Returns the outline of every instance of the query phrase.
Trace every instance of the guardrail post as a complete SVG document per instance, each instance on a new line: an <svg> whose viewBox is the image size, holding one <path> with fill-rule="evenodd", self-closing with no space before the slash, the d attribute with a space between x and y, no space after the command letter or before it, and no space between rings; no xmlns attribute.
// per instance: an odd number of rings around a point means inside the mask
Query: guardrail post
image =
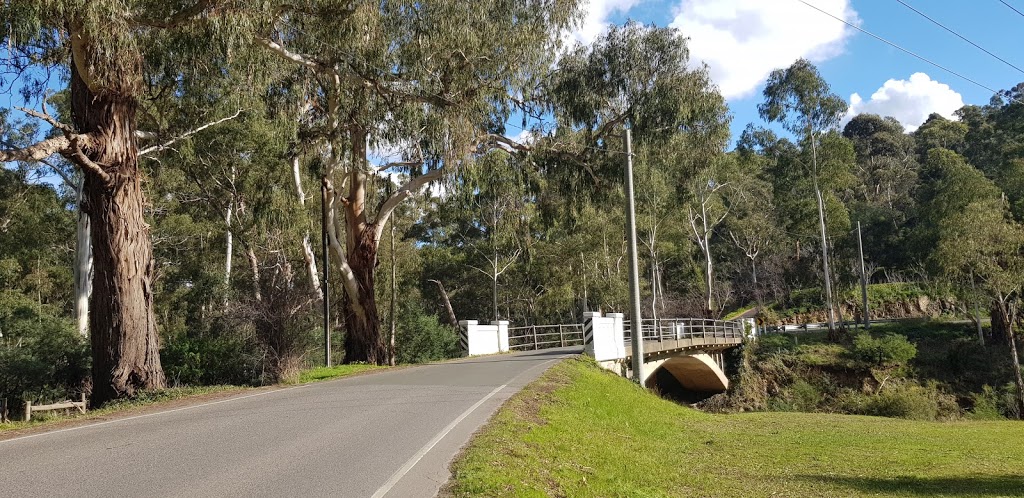
<svg viewBox="0 0 1024 498"><path fill-rule="evenodd" d="M29 399L25 401L24 414L24 422L25 420L27 422L31 420L31 415L32 411L31 409L32 403Z"/></svg>

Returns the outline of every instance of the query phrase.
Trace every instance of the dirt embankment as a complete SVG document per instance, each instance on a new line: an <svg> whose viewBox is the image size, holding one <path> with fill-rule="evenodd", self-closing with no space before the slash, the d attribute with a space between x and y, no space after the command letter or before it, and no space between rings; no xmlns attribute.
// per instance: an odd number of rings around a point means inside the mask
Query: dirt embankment
<svg viewBox="0 0 1024 498"><path fill-rule="evenodd" d="M874 306L870 309L872 319L895 319L934 318L944 315L956 314L961 311L954 300L947 298L937 299L922 295L913 298L887 302ZM808 323L822 323L827 321L826 309L792 313L778 317L775 324L798 325ZM861 316L861 307L859 303L846 301L840 304L838 309L844 320L859 320Z"/></svg>

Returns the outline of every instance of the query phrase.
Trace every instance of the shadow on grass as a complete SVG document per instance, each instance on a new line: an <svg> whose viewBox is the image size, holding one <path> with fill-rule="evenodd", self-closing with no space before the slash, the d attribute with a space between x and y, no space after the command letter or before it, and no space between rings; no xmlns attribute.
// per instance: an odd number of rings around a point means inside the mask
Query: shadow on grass
<svg viewBox="0 0 1024 498"><path fill-rule="evenodd" d="M966 475L962 477L926 478L907 476L887 478L849 477L806 475L800 478L812 482L826 482L867 494L890 494L908 496L1018 496L1024 495L1024 475L1016 475L994 476Z"/></svg>

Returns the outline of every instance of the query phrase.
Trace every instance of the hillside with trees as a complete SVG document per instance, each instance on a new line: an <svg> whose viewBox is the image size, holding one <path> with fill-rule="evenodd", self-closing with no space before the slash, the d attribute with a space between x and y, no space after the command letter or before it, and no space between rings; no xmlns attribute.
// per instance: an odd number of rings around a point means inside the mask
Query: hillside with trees
<svg viewBox="0 0 1024 498"><path fill-rule="evenodd" d="M515 325L576 323L586 310L622 311L628 304L623 178L623 129L632 129L644 317L722 317L737 309L759 308L770 323L798 323L800 313L829 322L828 344L855 344L844 323L861 317L856 226L860 226L873 302L897 315L916 302L919 313L966 321L978 347L1004 362L989 385L1016 384L1017 413L1024 413L1024 388L1017 349L1024 263L1024 83L993 96L988 105L967 105L951 120L936 114L911 134L893 117L846 114L848 107L806 59L773 72L764 91L761 120L732 138L730 110L706 68L690 61L685 32L633 23L611 28L590 46L564 47L562 34L582 15L575 0L479 3L471 15L455 0L417 2L43 1L5 3L3 75L17 108L3 109L0 196L0 395L13 403L65 399L87 390L94 406L167 386L229 383L255 385L277 382L324 361L321 326L326 295L336 359L384 365L457 356L458 319L510 320Z"/></svg>

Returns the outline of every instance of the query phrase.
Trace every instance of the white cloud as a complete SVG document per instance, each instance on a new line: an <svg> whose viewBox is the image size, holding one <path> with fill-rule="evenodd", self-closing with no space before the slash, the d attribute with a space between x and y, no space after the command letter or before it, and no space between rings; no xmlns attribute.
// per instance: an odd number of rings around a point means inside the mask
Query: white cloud
<svg viewBox="0 0 1024 498"><path fill-rule="evenodd" d="M839 55L852 30L843 24L803 4L793 1L739 0L682 0L676 11L676 16L671 25L690 38L690 49L692 60L707 62L713 78L726 98L741 98L749 95L759 87L773 70L787 67L801 57L820 62ZM825 11L842 17L853 24L859 22L849 0L811 0L813 4Z"/></svg>
<svg viewBox="0 0 1024 498"><path fill-rule="evenodd" d="M862 113L868 113L894 117L902 123L908 132L913 132L934 112L949 118L954 118L954 112L964 106L962 96L947 85L933 80L927 74L919 72L910 76L909 80L900 80L890 79L866 101L856 92L850 98L850 108L848 112L847 119Z"/></svg>
<svg viewBox="0 0 1024 498"><path fill-rule="evenodd" d="M616 13L626 13L643 0L590 0L583 2L582 9L585 15L581 25L567 37L566 44L571 45L574 41L588 46L601 34L606 30L610 23L609 18Z"/></svg>

